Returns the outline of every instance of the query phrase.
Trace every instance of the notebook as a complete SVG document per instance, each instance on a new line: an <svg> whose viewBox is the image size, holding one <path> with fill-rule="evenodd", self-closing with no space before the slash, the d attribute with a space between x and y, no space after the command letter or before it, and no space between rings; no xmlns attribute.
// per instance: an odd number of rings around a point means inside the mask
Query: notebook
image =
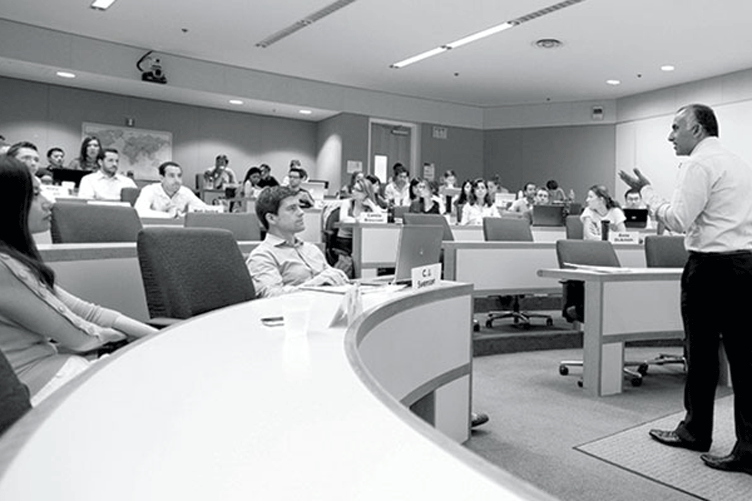
<svg viewBox="0 0 752 501"><path fill-rule="evenodd" d="M532 222L533 226L563 226L565 221L565 206L560 204L548 204L546 205L534 205L532 211Z"/></svg>
<svg viewBox="0 0 752 501"><path fill-rule="evenodd" d="M648 218L648 209L633 209L625 208L623 210L625 217L625 228L644 228L647 226Z"/></svg>

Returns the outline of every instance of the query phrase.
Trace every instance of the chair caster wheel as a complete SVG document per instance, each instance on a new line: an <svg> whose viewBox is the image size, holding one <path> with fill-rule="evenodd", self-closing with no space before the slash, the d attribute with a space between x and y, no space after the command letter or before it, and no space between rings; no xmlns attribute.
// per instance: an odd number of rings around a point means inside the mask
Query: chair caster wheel
<svg viewBox="0 0 752 501"><path fill-rule="evenodd" d="M578 380L577 383L577 385L579 388L583 388L583 382L582 380Z"/></svg>
<svg viewBox="0 0 752 501"><path fill-rule="evenodd" d="M480 330L480 323L476 320L474 320L473 323L473 331L475 332L479 332Z"/></svg>
<svg viewBox="0 0 752 501"><path fill-rule="evenodd" d="M569 370L567 366L563 365L560 365L559 368L559 374L563 376L565 376L569 374Z"/></svg>
<svg viewBox="0 0 752 501"><path fill-rule="evenodd" d="M642 378L632 378L630 382L633 387L638 387L642 385Z"/></svg>
<svg viewBox="0 0 752 501"><path fill-rule="evenodd" d="M637 369L637 372L643 376L645 376L648 372L649 367L647 363L643 363L642 365L641 363Z"/></svg>
<svg viewBox="0 0 752 501"><path fill-rule="evenodd" d="M490 320L486 320L485 325L489 329L493 327L493 321L489 319Z"/></svg>
<svg viewBox="0 0 752 501"><path fill-rule="evenodd" d="M554 325L553 319L549 318L546 320L546 326L551 327Z"/></svg>

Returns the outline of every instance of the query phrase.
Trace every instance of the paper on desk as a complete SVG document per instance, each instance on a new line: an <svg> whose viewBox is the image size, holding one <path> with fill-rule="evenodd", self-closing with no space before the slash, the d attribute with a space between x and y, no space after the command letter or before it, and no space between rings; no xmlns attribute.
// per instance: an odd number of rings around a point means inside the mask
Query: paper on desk
<svg viewBox="0 0 752 501"><path fill-rule="evenodd" d="M631 268L604 266L582 265L580 264L564 263L565 267L570 267L574 269L586 271L591 271L599 273L611 273L615 274L620 273L629 273L633 272L633 268Z"/></svg>
<svg viewBox="0 0 752 501"><path fill-rule="evenodd" d="M361 294L377 293L389 293L398 291L404 289L406 285L380 284L360 284L360 290ZM300 288L303 290L339 294L344 294L353 287L353 284L344 284L342 285L332 286L328 285L324 286L304 286Z"/></svg>

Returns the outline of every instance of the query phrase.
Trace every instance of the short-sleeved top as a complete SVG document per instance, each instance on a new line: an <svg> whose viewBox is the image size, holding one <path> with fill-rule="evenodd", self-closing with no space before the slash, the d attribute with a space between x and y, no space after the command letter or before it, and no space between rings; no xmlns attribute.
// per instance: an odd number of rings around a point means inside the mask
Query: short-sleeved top
<svg viewBox="0 0 752 501"><path fill-rule="evenodd" d="M612 229L626 220L625 216L622 210L616 206L609 209L605 216L601 216L596 212L587 207L586 207L580 216L580 218L584 225L589 224L589 228L583 228L583 234L587 240L587 235L591 235L591 238L601 238L601 221L606 220L610 221L609 227ZM588 223L588 219L591 221Z"/></svg>
<svg viewBox="0 0 752 501"><path fill-rule="evenodd" d="M161 183L154 183L143 188L140 193L134 205L140 217L163 217L172 210L176 210L176 217L185 213L190 209L198 209L206 207L206 204L197 197L191 190L184 186L181 186L176 193L171 196L166 193Z"/></svg>

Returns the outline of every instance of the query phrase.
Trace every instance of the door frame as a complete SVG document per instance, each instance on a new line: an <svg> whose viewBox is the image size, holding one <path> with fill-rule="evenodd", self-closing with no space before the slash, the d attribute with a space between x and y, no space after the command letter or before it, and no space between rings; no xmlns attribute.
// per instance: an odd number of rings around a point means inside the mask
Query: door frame
<svg viewBox="0 0 752 501"><path fill-rule="evenodd" d="M405 122L369 117L368 134L368 151L367 174L373 173L372 130L373 124L392 126L398 126L405 127L410 129L410 161L409 172L411 178L419 175L418 170L419 146L418 136L420 132L420 128L419 124L409 122ZM384 184L388 183L390 179L382 180Z"/></svg>

